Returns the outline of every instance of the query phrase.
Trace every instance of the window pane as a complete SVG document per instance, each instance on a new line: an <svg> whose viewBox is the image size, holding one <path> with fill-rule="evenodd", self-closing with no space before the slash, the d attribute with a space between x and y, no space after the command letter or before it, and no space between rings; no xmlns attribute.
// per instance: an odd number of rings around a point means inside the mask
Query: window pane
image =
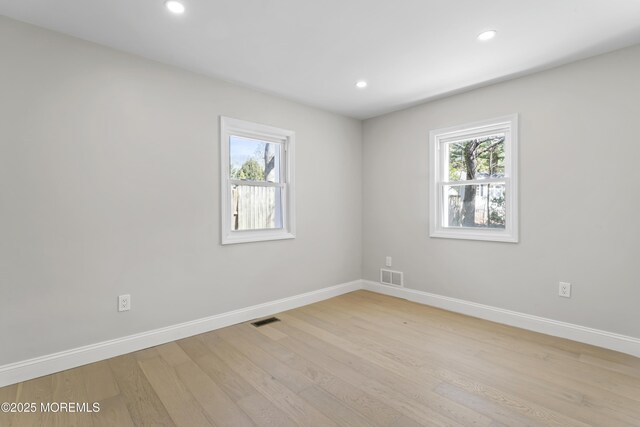
<svg viewBox="0 0 640 427"><path fill-rule="evenodd" d="M280 152L281 144L268 142L260 140L231 135L229 141L230 163L230 178L242 180L280 182Z"/></svg>
<svg viewBox="0 0 640 427"><path fill-rule="evenodd" d="M477 179L496 178L504 177L505 169L504 165L505 157L504 147L505 133L500 134L485 136L447 144L448 148L447 165L448 163L448 173L445 174L445 178L451 181L460 181Z"/></svg>
<svg viewBox="0 0 640 427"><path fill-rule="evenodd" d="M505 183L490 183L492 184L444 186L444 214L446 227L472 227L495 228L505 228L506 205Z"/></svg>
<svg viewBox="0 0 640 427"><path fill-rule="evenodd" d="M236 231L241 230L275 229L282 228L282 208L281 195L282 191L280 187L270 187L239 185L231 185L231 229Z"/></svg>

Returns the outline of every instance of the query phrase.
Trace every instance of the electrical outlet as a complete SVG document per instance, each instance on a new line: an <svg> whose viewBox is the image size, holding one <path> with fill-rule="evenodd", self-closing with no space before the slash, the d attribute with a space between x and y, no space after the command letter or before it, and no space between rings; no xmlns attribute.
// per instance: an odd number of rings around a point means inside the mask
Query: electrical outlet
<svg viewBox="0 0 640 427"><path fill-rule="evenodd" d="M128 311L131 309L131 296L128 294L124 294L126 295L122 295L118 296L118 310L119 312Z"/></svg>
<svg viewBox="0 0 640 427"><path fill-rule="evenodd" d="M390 256L386 256L385 265L387 267L391 267L392 265L392 257Z"/></svg>
<svg viewBox="0 0 640 427"><path fill-rule="evenodd" d="M567 298L571 298L571 284L566 282L559 282L559 296Z"/></svg>

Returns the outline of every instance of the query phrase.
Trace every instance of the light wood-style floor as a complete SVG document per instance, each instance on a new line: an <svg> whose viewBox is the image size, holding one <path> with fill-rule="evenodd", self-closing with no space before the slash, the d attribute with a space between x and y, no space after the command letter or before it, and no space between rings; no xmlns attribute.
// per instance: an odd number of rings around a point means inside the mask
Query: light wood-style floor
<svg viewBox="0 0 640 427"><path fill-rule="evenodd" d="M640 358L472 318L365 291L359 291L277 315L282 321L258 328L245 323L0 389L0 402L100 402L101 412L90 414L0 414L0 426L208 426L293 425L316 426L601 426L640 426Z"/></svg>

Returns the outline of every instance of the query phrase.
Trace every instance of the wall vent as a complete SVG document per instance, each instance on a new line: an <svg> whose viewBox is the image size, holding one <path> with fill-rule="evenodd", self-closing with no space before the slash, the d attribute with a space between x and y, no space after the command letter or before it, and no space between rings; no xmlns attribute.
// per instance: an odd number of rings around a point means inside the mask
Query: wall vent
<svg viewBox="0 0 640 427"><path fill-rule="evenodd" d="M403 278L403 274L402 272L385 269L380 269L380 283L387 285L400 287L404 287Z"/></svg>
<svg viewBox="0 0 640 427"><path fill-rule="evenodd" d="M266 325L271 323L281 321L277 318L275 317L272 317L264 319L257 321L255 321L251 323L253 326L258 327Z"/></svg>

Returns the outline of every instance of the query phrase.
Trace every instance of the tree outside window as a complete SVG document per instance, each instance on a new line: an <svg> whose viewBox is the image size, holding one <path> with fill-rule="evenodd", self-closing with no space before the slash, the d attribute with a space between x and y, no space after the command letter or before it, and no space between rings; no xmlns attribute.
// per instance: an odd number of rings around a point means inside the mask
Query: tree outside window
<svg viewBox="0 0 640 427"><path fill-rule="evenodd" d="M506 241L513 242L517 240L517 115L432 131L430 137L431 171L430 196L430 236L435 237L445 237L465 239Z"/></svg>

